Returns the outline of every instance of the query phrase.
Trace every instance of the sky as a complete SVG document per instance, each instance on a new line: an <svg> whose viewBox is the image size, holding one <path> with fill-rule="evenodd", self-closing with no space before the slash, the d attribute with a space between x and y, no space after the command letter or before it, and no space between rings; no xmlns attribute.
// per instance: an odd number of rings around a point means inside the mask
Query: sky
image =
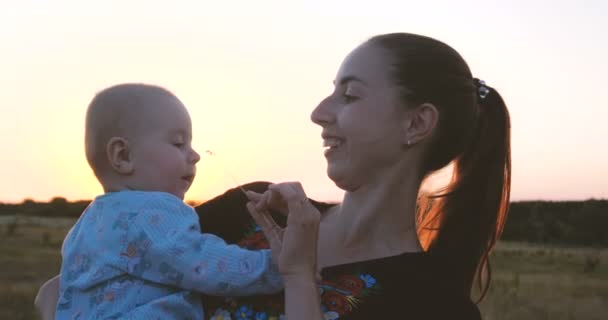
<svg viewBox="0 0 608 320"><path fill-rule="evenodd" d="M196 200L206 200L238 184L256 180L279 181L301 181L310 197L325 200L339 200L343 192L327 178L319 127L309 120L312 109L333 90L332 81L343 58L359 44L377 33L408 32L434 37L449 44L465 57L474 75L500 91L511 112L513 169L512 200L579 200L608 197L608 94L606 76L608 72L608 2L603 0L573 1L495 1L382 1L136 1L0 0L0 135L2 150L0 158L0 202L19 202L26 198L43 201L59 196L72 200L90 199L102 192L85 159L83 141L85 108L95 93L108 86L125 82L141 82L162 85L175 93L189 109L193 122L194 148L215 151L216 157L204 156L198 166L198 175L186 198Z"/></svg>

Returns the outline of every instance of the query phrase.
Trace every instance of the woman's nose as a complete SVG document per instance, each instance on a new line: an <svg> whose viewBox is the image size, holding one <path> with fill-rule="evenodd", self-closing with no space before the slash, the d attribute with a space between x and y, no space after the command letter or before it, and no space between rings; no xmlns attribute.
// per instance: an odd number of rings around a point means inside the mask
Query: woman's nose
<svg viewBox="0 0 608 320"><path fill-rule="evenodd" d="M321 126L325 126L334 122L335 120L335 113L331 109L331 104L330 97L327 97L319 103L319 104L312 112L310 117L312 122L316 124Z"/></svg>

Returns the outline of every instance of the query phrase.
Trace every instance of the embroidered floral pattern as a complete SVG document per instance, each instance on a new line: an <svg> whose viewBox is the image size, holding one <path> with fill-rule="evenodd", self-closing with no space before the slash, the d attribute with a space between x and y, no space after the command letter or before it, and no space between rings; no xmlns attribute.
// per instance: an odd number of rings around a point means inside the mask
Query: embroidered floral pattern
<svg viewBox="0 0 608 320"><path fill-rule="evenodd" d="M252 319L253 314L253 310L246 306L241 306L241 307L237 309L234 313L235 319L238 320L248 320Z"/></svg>
<svg viewBox="0 0 608 320"><path fill-rule="evenodd" d="M339 319L340 315L336 312L332 311L327 311L323 313L324 319L325 320L332 320Z"/></svg>
<svg viewBox="0 0 608 320"><path fill-rule="evenodd" d="M229 312L223 309L219 308L218 308L210 319L211 320L231 320L231 317Z"/></svg>
<svg viewBox="0 0 608 320"><path fill-rule="evenodd" d="M371 275L366 273L343 274L335 278L324 280L319 286L319 293L321 297L321 309L325 320L336 320L355 311L360 304L364 302L366 296L373 295L380 289L375 278ZM285 319L284 310L284 297L282 293L273 295L232 298L225 298L222 302L210 304L212 297L203 298L209 311L216 310L210 320L238 319L265 320L280 320ZM242 247L253 250L268 249L269 244L259 226L253 225L250 232L237 244Z"/></svg>
<svg viewBox="0 0 608 320"><path fill-rule="evenodd" d="M240 246L251 250L255 250L268 249L270 248L269 244L260 228L255 226L254 230L248 233L243 240L242 240L237 244Z"/></svg>
<svg viewBox="0 0 608 320"><path fill-rule="evenodd" d="M373 293L376 289L376 281L374 277L368 274L347 275L340 275L334 282L329 280L324 280L320 286L322 307L329 312L325 312L325 318L338 319L341 316L346 315L355 310L357 306L362 302L364 297ZM338 317L336 318L336 313Z"/></svg>

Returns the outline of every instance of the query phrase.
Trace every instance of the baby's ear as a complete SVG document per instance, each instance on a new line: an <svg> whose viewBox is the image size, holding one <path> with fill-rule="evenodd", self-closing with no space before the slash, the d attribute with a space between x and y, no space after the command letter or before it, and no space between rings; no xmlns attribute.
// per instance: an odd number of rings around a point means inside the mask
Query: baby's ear
<svg viewBox="0 0 608 320"><path fill-rule="evenodd" d="M106 146L106 153L110 165L114 170L120 174L129 175L133 173L134 169L128 141L124 138L120 137L112 137L108 142Z"/></svg>

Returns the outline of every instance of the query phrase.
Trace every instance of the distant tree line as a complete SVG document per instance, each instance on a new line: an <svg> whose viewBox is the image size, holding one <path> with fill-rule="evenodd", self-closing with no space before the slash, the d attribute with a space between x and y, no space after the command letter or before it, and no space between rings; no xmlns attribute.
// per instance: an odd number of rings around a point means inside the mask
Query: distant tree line
<svg viewBox="0 0 608 320"><path fill-rule="evenodd" d="M503 240L523 241L546 244L603 247L608 247L608 200L586 200L588 201L553 202L545 201L515 202L511 204L509 214L502 237Z"/></svg>
<svg viewBox="0 0 608 320"><path fill-rule="evenodd" d="M53 217L72 217L77 218L86 208L90 204L91 200L83 200L71 202L62 197L56 197L47 202L40 202L29 199L24 200L22 203L16 204L12 204L0 203L0 215L19 215L30 216Z"/></svg>
<svg viewBox="0 0 608 320"><path fill-rule="evenodd" d="M608 247L608 200L588 200L567 202L537 201L513 202L510 207L509 216L502 236L502 240L521 241L544 244L559 245L603 247ZM57 197L48 202L39 202L28 199L18 204L8 204L0 203L0 215L14 215L56 217L72 217L77 218L89 204L90 200L75 201L71 202L61 197Z"/></svg>

